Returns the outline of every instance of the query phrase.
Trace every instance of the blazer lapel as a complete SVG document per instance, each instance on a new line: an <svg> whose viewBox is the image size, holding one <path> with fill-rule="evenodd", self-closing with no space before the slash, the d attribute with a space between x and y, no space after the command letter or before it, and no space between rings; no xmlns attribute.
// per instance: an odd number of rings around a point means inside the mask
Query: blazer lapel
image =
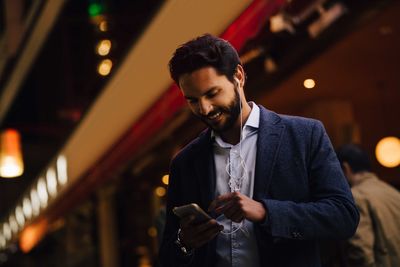
<svg viewBox="0 0 400 267"><path fill-rule="evenodd" d="M260 199L268 195L268 190L272 176L273 170L279 150L280 146L281 137L284 131L285 126L280 123L280 117L275 113L267 110L260 105L260 119L257 146L256 164L255 169L254 195L254 199Z"/></svg>
<svg viewBox="0 0 400 267"><path fill-rule="evenodd" d="M200 192L201 200L200 207L201 205L203 209L207 209L211 202L214 198L215 186L215 164L213 154L213 149L211 139L211 132L209 129L201 135L198 145L198 149L195 158L195 165L198 183Z"/></svg>

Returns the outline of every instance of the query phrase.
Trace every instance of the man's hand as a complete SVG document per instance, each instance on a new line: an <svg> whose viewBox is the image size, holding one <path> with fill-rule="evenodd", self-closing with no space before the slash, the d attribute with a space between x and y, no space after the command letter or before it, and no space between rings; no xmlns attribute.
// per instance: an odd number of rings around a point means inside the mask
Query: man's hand
<svg viewBox="0 0 400 267"><path fill-rule="evenodd" d="M214 238L219 232L223 230L223 226L218 224L216 220L211 219L203 223L197 224L193 224L194 216L187 216L189 217L182 218L180 224L181 229L180 238L182 243L186 246L191 249L199 248L200 247Z"/></svg>
<svg viewBox="0 0 400 267"><path fill-rule="evenodd" d="M230 219L235 222L241 222L244 218L253 222L259 222L264 220L266 216L266 211L264 207L261 203L254 200L244 195L239 192L234 192L218 196L210 205L208 210L216 212L218 214L224 214L226 218Z"/></svg>

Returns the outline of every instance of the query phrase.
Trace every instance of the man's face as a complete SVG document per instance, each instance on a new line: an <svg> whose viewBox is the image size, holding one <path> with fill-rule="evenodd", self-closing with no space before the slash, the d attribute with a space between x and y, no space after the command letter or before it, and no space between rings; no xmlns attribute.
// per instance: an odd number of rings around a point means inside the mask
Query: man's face
<svg viewBox="0 0 400 267"><path fill-rule="evenodd" d="M220 133L230 130L238 121L240 113L240 98L237 85L229 81L225 75L219 75L213 67L205 67L188 74L183 75L179 80L179 85L193 113L197 116L210 127L217 132Z"/></svg>

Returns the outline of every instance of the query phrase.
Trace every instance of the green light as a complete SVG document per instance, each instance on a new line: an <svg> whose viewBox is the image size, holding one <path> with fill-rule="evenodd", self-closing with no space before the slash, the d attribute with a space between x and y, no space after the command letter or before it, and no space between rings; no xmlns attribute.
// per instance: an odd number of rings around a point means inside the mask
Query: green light
<svg viewBox="0 0 400 267"><path fill-rule="evenodd" d="M97 16L103 13L104 9L103 5L99 3L91 3L93 4L89 4L88 11L90 16L93 17Z"/></svg>

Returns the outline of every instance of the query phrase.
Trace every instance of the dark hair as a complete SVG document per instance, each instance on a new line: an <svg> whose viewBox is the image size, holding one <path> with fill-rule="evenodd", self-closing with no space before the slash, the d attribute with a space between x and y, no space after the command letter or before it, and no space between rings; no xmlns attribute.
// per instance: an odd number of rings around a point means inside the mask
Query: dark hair
<svg viewBox="0 0 400 267"><path fill-rule="evenodd" d="M172 78L179 87L179 78L184 74L191 73L201 68L210 66L215 68L218 74L224 75L232 82L238 64L241 64L238 54L234 47L227 41L209 34L205 34L187 42L178 47L169 62L169 70Z"/></svg>
<svg viewBox="0 0 400 267"><path fill-rule="evenodd" d="M353 172L355 173L363 171L371 171L371 164L370 159L368 155L359 145L353 144L346 144L337 149L336 153L339 160L342 165L344 163L342 162L347 162L350 166Z"/></svg>

